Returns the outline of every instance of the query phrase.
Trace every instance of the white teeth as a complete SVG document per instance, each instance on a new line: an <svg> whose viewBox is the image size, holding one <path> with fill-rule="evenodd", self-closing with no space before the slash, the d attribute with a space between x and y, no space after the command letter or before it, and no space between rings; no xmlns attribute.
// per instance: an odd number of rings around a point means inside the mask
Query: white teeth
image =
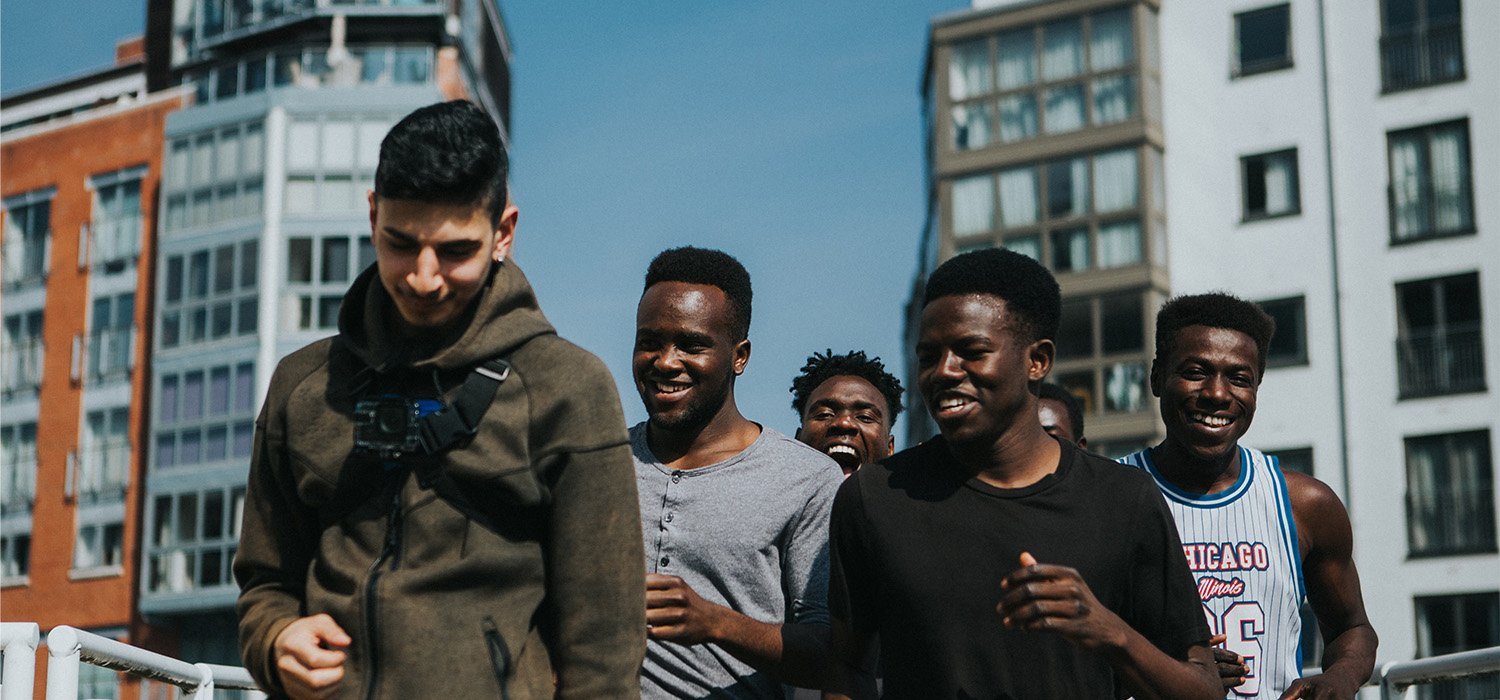
<svg viewBox="0 0 1500 700"><path fill-rule="evenodd" d="M834 454L847 454L853 456L857 456L856 452L852 447L845 445L834 445L827 448L827 453L831 455Z"/></svg>
<svg viewBox="0 0 1500 700"><path fill-rule="evenodd" d="M1191 414L1190 418L1196 422L1202 423L1211 427L1223 427L1229 425L1233 420L1229 418L1202 414Z"/></svg>
<svg viewBox="0 0 1500 700"><path fill-rule="evenodd" d="M947 410L961 407L966 405L970 402L966 399L960 398L949 398L940 400L938 406L939 410Z"/></svg>
<svg viewBox="0 0 1500 700"><path fill-rule="evenodd" d="M689 385L666 384L658 383L655 385L658 392L665 393L676 393L687 389Z"/></svg>

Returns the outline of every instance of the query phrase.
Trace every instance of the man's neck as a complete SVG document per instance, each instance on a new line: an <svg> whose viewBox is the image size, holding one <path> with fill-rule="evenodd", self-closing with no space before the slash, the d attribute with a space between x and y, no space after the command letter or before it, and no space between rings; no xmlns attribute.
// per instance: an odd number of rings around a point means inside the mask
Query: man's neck
<svg viewBox="0 0 1500 700"><path fill-rule="evenodd" d="M647 440L652 453L666 466L673 469L694 469L718 463L737 455L752 444L760 435L761 427L740 414L731 395L710 421L701 427L682 430L667 430L647 420Z"/></svg>
<svg viewBox="0 0 1500 700"><path fill-rule="evenodd" d="M1020 488L1032 485L1058 469L1061 453L1059 443L1042 429L1039 422L1031 421L1027 423L1014 425L990 445L959 445L949 442L950 449L967 472L987 484L999 488Z"/></svg>
<svg viewBox="0 0 1500 700"><path fill-rule="evenodd" d="M1241 469L1240 450L1236 444L1222 454L1208 459L1197 457L1169 437L1159 445L1151 449L1152 462L1169 482L1186 491L1198 494L1215 494L1227 490L1238 481Z"/></svg>

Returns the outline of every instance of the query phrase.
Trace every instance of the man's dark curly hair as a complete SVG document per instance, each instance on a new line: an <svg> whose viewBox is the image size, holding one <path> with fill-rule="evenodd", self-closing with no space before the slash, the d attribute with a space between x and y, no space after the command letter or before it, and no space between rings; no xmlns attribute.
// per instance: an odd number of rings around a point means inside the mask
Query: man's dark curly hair
<svg viewBox="0 0 1500 700"><path fill-rule="evenodd" d="M830 348L824 353L815 353L808 358L799 375L793 379L790 391L793 395L792 406L800 418L803 414L809 396L826 381L836 376L847 375L864 379L874 386L886 398L889 420L893 422L902 409L901 400L904 390L899 380L887 371L879 358L868 358L863 351L852 351L843 355L834 355Z"/></svg>
<svg viewBox="0 0 1500 700"><path fill-rule="evenodd" d="M508 159L496 123L477 105L461 99L421 107L400 120L382 140L374 183L376 197L454 204L470 204L488 208L492 225L498 226L506 204L506 181L508 173Z"/></svg>
<svg viewBox="0 0 1500 700"><path fill-rule="evenodd" d="M1084 438L1084 417L1081 402L1077 396L1059 385L1044 381L1039 388L1039 399L1048 399L1056 401L1064 405L1075 438Z"/></svg>
<svg viewBox="0 0 1500 700"><path fill-rule="evenodd" d="M731 255L718 250L685 246L663 251L651 262L646 275L643 291L660 282L681 282L714 286L722 290L728 298L735 317L731 319L731 329L737 341L747 338L751 319L752 291L750 276L741 263Z"/></svg>
<svg viewBox="0 0 1500 700"><path fill-rule="evenodd" d="M1263 375L1268 347L1275 330L1275 322L1259 305L1223 292L1211 292L1203 294L1178 296L1167 301L1157 313L1155 338L1157 362L1164 362L1172 353L1178 332L1189 326L1199 325L1243 332L1255 342L1258 352L1258 375Z"/></svg>
<svg viewBox="0 0 1500 700"><path fill-rule="evenodd" d="M1007 313L1016 319L1017 330L1029 343L1042 339L1054 340L1059 326L1060 308L1060 290L1052 274L1037 261L1013 251L997 247L958 255L946 261L933 272L927 281L923 303L924 307L939 297L967 294L989 294L1005 300Z"/></svg>

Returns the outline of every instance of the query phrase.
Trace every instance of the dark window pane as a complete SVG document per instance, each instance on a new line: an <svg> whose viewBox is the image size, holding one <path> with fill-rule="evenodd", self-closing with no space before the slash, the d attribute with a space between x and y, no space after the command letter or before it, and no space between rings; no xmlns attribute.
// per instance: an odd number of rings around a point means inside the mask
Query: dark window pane
<svg viewBox="0 0 1500 700"><path fill-rule="evenodd" d="M288 240L288 267L287 278L289 282L310 282L312 278L312 240L308 238L294 238Z"/></svg>
<svg viewBox="0 0 1500 700"><path fill-rule="evenodd" d="M1249 73L1278 67L1289 63L1289 5L1281 5L1238 14L1236 18L1240 73Z"/></svg>
<svg viewBox="0 0 1500 700"><path fill-rule="evenodd" d="M1059 359L1065 359L1089 357L1093 354L1092 323L1091 304L1089 299L1065 301L1061 307L1060 323L1057 338L1057 355Z"/></svg>
<svg viewBox="0 0 1500 700"><path fill-rule="evenodd" d="M1257 214L1264 214L1266 210L1266 187L1265 178L1266 164L1263 157L1255 157L1244 160L1245 206L1246 215Z"/></svg>
<svg viewBox="0 0 1500 700"><path fill-rule="evenodd" d="M323 296L319 298L319 328L326 329L333 329L337 328L338 314L342 299L342 296Z"/></svg>
<svg viewBox="0 0 1500 700"><path fill-rule="evenodd" d="M257 323L258 299L251 297L240 301L238 305L238 317L236 329L236 333L240 335L247 335L255 332Z"/></svg>
<svg viewBox="0 0 1500 700"><path fill-rule="evenodd" d="M1102 340L1103 352L1107 354L1142 350L1145 346L1142 296L1137 293L1108 296L1102 299L1101 314L1103 336Z"/></svg>
<svg viewBox="0 0 1500 700"><path fill-rule="evenodd" d="M1417 8L1418 0L1384 0L1383 24L1386 29L1403 29L1415 24L1417 20Z"/></svg>
<svg viewBox="0 0 1500 700"><path fill-rule="evenodd" d="M349 239L340 237L323 238L322 245L321 282L343 282L348 280L349 274Z"/></svg>
<svg viewBox="0 0 1500 700"><path fill-rule="evenodd" d="M188 275L188 286L187 295L189 299L201 299L206 295L208 287L208 272L209 254L207 250L192 254L189 260Z"/></svg>
<svg viewBox="0 0 1500 700"><path fill-rule="evenodd" d="M1270 454L1278 459L1280 468L1284 472L1294 472L1314 476L1313 450L1311 447L1271 451Z"/></svg>
<svg viewBox="0 0 1500 700"><path fill-rule="evenodd" d="M254 288L257 280L258 264L258 241L251 240L241 244L240 248L239 285L241 289L247 289Z"/></svg>
<svg viewBox="0 0 1500 700"><path fill-rule="evenodd" d="M183 258L179 256L172 256L167 259L165 286L165 300L170 303L179 301L182 297L183 269Z"/></svg>
<svg viewBox="0 0 1500 700"><path fill-rule="evenodd" d="M1302 297L1261 302L1261 307L1275 320L1275 330L1268 349L1266 360L1269 365L1279 365L1295 363L1306 364L1305 318L1304 301Z"/></svg>
<svg viewBox="0 0 1500 700"><path fill-rule="evenodd" d="M266 83L266 62L264 57L258 57L247 61L245 68L245 85L244 92L248 94L258 92L265 89Z"/></svg>

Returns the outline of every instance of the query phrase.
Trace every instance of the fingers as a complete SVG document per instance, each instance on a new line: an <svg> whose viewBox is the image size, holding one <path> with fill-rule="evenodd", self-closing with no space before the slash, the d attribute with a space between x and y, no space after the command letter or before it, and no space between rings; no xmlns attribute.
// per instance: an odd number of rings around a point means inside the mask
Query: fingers
<svg viewBox="0 0 1500 700"><path fill-rule="evenodd" d="M1074 582L1052 580L1048 579L1011 586L996 608L1004 615L1007 610L1018 608L1033 600L1062 599L1082 599L1082 588Z"/></svg>
<svg viewBox="0 0 1500 700"><path fill-rule="evenodd" d="M1046 600L1034 600L1013 608L1002 608L1003 623L1008 627L1031 631L1055 629L1080 618L1087 616L1090 611L1089 605L1078 599L1048 599Z"/></svg>
<svg viewBox="0 0 1500 700"><path fill-rule="evenodd" d="M1077 570L1070 567L1056 565L1035 563L1033 558L1033 563L1010 573L1001 583L1002 588L1006 589L1032 581L1040 581L1050 579L1082 579Z"/></svg>
<svg viewBox="0 0 1500 700"><path fill-rule="evenodd" d="M1211 647L1217 647L1223 644L1227 641L1227 636L1224 634L1216 634L1211 637L1207 644Z"/></svg>
<svg viewBox="0 0 1500 700"><path fill-rule="evenodd" d="M690 605L686 594L681 588L665 589L648 589L646 593L646 607L648 611L654 609L661 608L684 607Z"/></svg>
<svg viewBox="0 0 1500 700"><path fill-rule="evenodd" d="M291 697L319 699L331 697L338 689L344 674L344 669L342 665L329 668L310 669L301 663L291 654L279 656L276 666L283 685Z"/></svg>
<svg viewBox="0 0 1500 700"><path fill-rule="evenodd" d="M1021 568L1035 566L1038 564L1037 559L1028 552L1023 551L1020 555L1019 559Z"/></svg>
<svg viewBox="0 0 1500 700"><path fill-rule="evenodd" d="M660 590L683 586L685 584L682 578L677 576L652 573L646 573L646 586L647 590Z"/></svg>
<svg viewBox="0 0 1500 700"><path fill-rule="evenodd" d="M646 621L650 629L680 624L687 620L686 609L678 607L669 607L667 608L648 608L646 612Z"/></svg>

